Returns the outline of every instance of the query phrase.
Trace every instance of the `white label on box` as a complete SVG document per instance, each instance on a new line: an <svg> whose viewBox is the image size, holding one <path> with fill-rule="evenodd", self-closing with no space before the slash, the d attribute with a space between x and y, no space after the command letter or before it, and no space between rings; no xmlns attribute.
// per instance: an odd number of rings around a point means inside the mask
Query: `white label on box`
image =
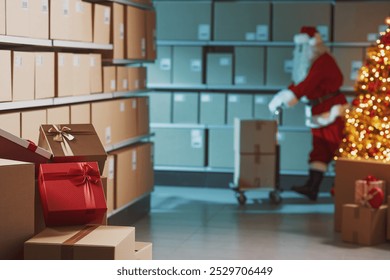
<svg viewBox="0 0 390 280"><path fill-rule="evenodd" d="M256 96L255 99L255 104L267 104L267 98L266 98L262 96Z"/></svg>
<svg viewBox="0 0 390 280"><path fill-rule="evenodd" d="M198 129L192 129L191 132L191 147L194 148L202 148L203 144L203 142L202 131Z"/></svg>
<svg viewBox="0 0 390 280"><path fill-rule="evenodd" d="M220 67L221 66L229 66L231 65L231 61L229 57L221 57L219 60Z"/></svg>
<svg viewBox="0 0 390 280"><path fill-rule="evenodd" d="M110 157L108 164L108 179L114 179L115 168L114 159L113 157Z"/></svg>
<svg viewBox="0 0 390 280"><path fill-rule="evenodd" d="M329 41L329 29L327 25L317 25L316 29L317 29L318 32L321 36L322 40L326 42L327 41Z"/></svg>
<svg viewBox="0 0 390 280"><path fill-rule="evenodd" d="M169 58L162 58L160 61L160 69L164 71L168 71L171 70L171 59Z"/></svg>
<svg viewBox="0 0 390 280"><path fill-rule="evenodd" d="M110 81L110 88L113 90L117 89L116 88L116 80L114 79Z"/></svg>
<svg viewBox="0 0 390 280"><path fill-rule="evenodd" d="M127 79L123 79L122 83L122 87L126 89L128 88L128 80Z"/></svg>
<svg viewBox="0 0 390 280"><path fill-rule="evenodd" d="M125 103L124 102L120 102L120 112L125 112Z"/></svg>
<svg viewBox="0 0 390 280"><path fill-rule="evenodd" d="M69 9L70 3L69 5L69 0L63 0L63 14L64 16L68 16L70 13L69 14Z"/></svg>
<svg viewBox="0 0 390 280"><path fill-rule="evenodd" d="M199 24L198 27L198 39L201 40L209 40L210 38L210 25L208 24Z"/></svg>
<svg viewBox="0 0 390 280"><path fill-rule="evenodd" d="M104 24L109 25L110 23L110 15L111 17L110 11L110 7L109 9L108 7L104 9Z"/></svg>
<svg viewBox="0 0 390 280"><path fill-rule="evenodd" d="M49 9L48 0L42 0L41 5L41 11L44 13L48 13Z"/></svg>
<svg viewBox="0 0 390 280"><path fill-rule="evenodd" d="M247 83L246 76L235 76L235 84L240 85L245 84Z"/></svg>
<svg viewBox="0 0 390 280"><path fill-rule="evenodd" d="M22 56L18 55L15 55L15 58L14 63L16 67L21 67L23 64L23 60Z"/></svg>
<svg viewBox="0 0 390 280"><path fill-rule="evenodd" d="M137 152L138 151L134 150L132 152L132 170L136 170L137 168Z"/></svg>
<svg viewBox="0 0 390 280"><path fill-rule="evenodd" d="M91 67L95 67L96 63L95 57L91 56L90 59L90 65Z"/></svg>
<svg viewBox="0 0 390 280"><path fill-rule="evenodd" d="M144 57L146 56L146 40L147 39L143 38L141 40L141 56Z"/></svg>
<svg viewBox="0 0 390 280"><path fill-rule="evenodd" d="M84 7L82 2L81 1L77 1L75 4L75 9L77 13L83 13L84 11Z"/></svg>
<svg viewBox="0 0 390 280"><path fill-rule="evenodd" d="M361 61L352 61L351 64L351 68L350 79L354 81L357 80L358 76L360 70L363 65L363 62Z"/></svg>
<svg viewBox="0 0 390 280"><path fill-rule="evenodd" d="M105 133L105 140L107 144L110 143L111 143L111 128L109 125L107 128L106 126Z"/></svg>
<svg viewBox="0 0 390 280"><path fill-rule="evenodd" d="M255 33L253 32L246 32L245 35L245 40L248 41L254 41L256 37Z"/></svg>
<svg viewBox="0 0 390 280"><path fill-rule="evenodd" d="M229 95L228 100L228 102L233 103L239 102L238 101L239 97L236 95Z"/></svg>
<svg viewBox="0 0 390 280"><path fill-rule="evenodd" d="M120 28L119 32L120 30L120 39L123 40L124 40L124 24L122 23L120 23L119 30Z"/></svg>
<svg viewBox="0 0 390 280"><path fill-rule="evenodd" d="M201 72L202 64L200 59L191 59L190 63L190 67L191 71L196 72Z"/></svg>
<svg viewBox="0 0 390 280"><path fill-rule="evenodd" d="M28 9L28 5L29 7L28 3L29 4L28 1L29 0L21 0L21 5L22 9Z"/></svg>
<svg viewBox="0 0 390 280"><path fill-rule="evenodd" d="M64 66L65 62L65 60L64 55L59 55L59 66L62 67Z"/></svg>
<svg viewBox="0 0 390 280"><path fill-rule="evenodd" d="M210 94L202 94L201 97L201 102L207 103L205 102L211 102L211 98Z"/></svg>
<svg viewBox="0 0 390 280"><path fill-rule="evenodd" d="M35 59L36 63L36 67L37 66L39 67L43 65L43 56L41 55L37 55Z"/></svg>
<svg viewBox="0 0 390 280"><path fill-rule="evenodd" d="M388 27L387 25L379 25L378 28L378 33L386 32L386 31Z"/></svg>
<svg viewBox="0 0 390 280"><path fill-rule="evenodd" d="M264 24L265 25L257 25L256 28L256 40L259 41L267 41L269 38L269 26Z"/></svg>
<svg viewBox="0 0 390 280"><path fill-rule="evenodd" d="M132 101L132 108L135 109L137 108L137 101L138 100L134 99Z"/></svg>
<svg viewBox="0 0 390 280"><path fill-rule="evenodd" d="M185 95L183 94L175 94L174 97L174 102L185 102Z"/></svg>
<svg viewBox="0 0 390 280"><path fill-rule="evenodd" d="M139 89L140 85L138 84L140 84L139 79L135 79L137 80L134 80L134 85L135 89Z"/></svg>
<svg viewBox="0 0 390 280"><path fill-rule="evenodd" d="M367 34L367 41L372 42L376 41L378 39L379 35L378 33L371 33Z"/></svg>
<svg viewBox="0 0 390 280"><path fill-rule="evenodd" d="M80 59L79 55L74 55L73 58L73 66L78 67L80 66Z"/></svg>
<svg viewBox="0 0 390 280"><path fill-rule="evenodd" d="M284 63L284 72L287 73L292 73L293 67L293 60L285 60Z"/></svg>

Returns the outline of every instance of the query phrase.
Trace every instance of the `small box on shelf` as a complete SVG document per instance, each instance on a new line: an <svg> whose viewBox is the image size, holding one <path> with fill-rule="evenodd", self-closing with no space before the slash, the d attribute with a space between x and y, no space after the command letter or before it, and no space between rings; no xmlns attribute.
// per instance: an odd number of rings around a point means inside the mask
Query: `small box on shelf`
<svg viewBox="0 0 390 280"><path fill-rule="evenodd" d="M118 91L117 90L117 86L116 71L116 67L114 66L104 66L103 69L103 90L105 93Z"/></svg>
<svg viewBox="0 0 390 280"><path fill-rule="evenodd" d="M156 36L156 11L154 10L145 10L146 18L146 60L150 61L154 61L157 57Z"/></svg>
<svg viewBox="0 0 390 280"><path fill-rule="evenodd" d="M34 142L34 143L38 143L39 137L39 129L40 125L48 123L47 122L47 110L45 109L37 109L39 110L34 110L22 111L21 114L21 138L30 140Z"/></svg>
<svg viewBox="0 0 390 280"><path fill-rule="evenodd" d="M110 3L108 4L111 9L111 30L110 43L113 44L113 50L105 51L103 55L105 59L125 59L125 6L121 4L117 3Z"/></svg>
<svg viewBox="0 0 390 280"><path fill-rule="evenodd" d="M3 113L4 112L0 113L0 128L18 137L20 137L21 129L21 116L20 112L9 112Z"/></svg>
<svg viewBox="0 0 390 280"><path fill-rule="evenodd" d="M0 35L5 35L6 31L6 15L5 0L0 0Z"/></svg>
<svg viewBox="0 0 390 280"><path fill-rule="evenodd" d="M72 53L68 53L59 52L57 55L56 65L57 67L57 82L56 97L72 96L73 94L73 55Z"/></svg>
<svg viewBox="0 0 390 280"><path fill-rule="evenodd" d="M73 69L72 73L73 77L73 81L72 83L73 89L72 91L74 96L81 95L86 95L90 94L91 90L90 89L90 66L91 64L90 59L90 55L88 54L78 54L74 53L73 56Z"/></svg>
<svg viewBox="0 0 390 280"><path fill-rule="evenodd" d="M85 103L87 104L81 104L71 105L70 108L70 123L73 124L87 124L91 123L91 115L90 111L91 104L89 103Z"/></svg>
<svg viewBox="0 0 390 280"><path fill-rule="evenodd" d="M139 8L128 5L126 8L126 40L125 44L126 56L127 59L146 59L146 28L145 19L146 15L144 10Z"/></svg>
<svg viewBox="0 0 390 280"><path fill-rule="evenodd" d="M36 52L35 55L35 99L51 98L55 97L55 52Z"/></svg>
<svg viewBox="0 0 390 280"><path fill-rule="evenodd" d="M95 3L94 5L93 3L93 42L99 44L110 44L111 20L111 7Z"/></svg>
<svg viewBox="0 0 390 280"><path fill-rule="evenodd" d="M117 66L116 69L116 84L117 86L116 91L123 92L128 90L129 88L128 72L128 68L125 66Z"/></svg>
<svg viewBox="0 0 390 280"><path fill-rule="evenodd" d="M12 52L9 50L0 50L0 62L1 60L0 67L0 102L9 101L13 100L12 99Z"/></svg>
<svg viewBox="0 0 390 280"><path fill-rule="evenodd" d="M34 86L35 84L34 79L35 57L35 53L31 52L27 52L13 51L13 59L12 98L13 101L32 100L34 99Z"/></svg>
<svg viewBox="0 0 390 280"><path fill-rule="evenodd" d="M99 52L99 54L90 54L90 74L89 72L90 78L90 92L93 93L101 93L103 90L103 79L102 60L102 56Z"/></svg>
<svg viewBox="0 0 390 280"><path fill-rule="evenodd" d="M69 106L61 106L57 107L53 107L47 108L47 123L52 124L64 123L66 124L70 122L70 110Z"/></svg>

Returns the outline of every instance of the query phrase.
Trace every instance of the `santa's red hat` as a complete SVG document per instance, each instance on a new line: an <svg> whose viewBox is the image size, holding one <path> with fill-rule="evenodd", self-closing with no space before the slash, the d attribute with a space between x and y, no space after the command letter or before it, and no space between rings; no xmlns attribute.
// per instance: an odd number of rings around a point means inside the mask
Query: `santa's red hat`
<svg viewBox="0 0 390 280"><path fill-rule="evenodd" d="M313 46L317 44L322 42L322 40L321 36L315 27L309 26L303 26L300 31L300 33L295 35L294 38L294 42L295 44L299 44L308 43Z"/></svg>

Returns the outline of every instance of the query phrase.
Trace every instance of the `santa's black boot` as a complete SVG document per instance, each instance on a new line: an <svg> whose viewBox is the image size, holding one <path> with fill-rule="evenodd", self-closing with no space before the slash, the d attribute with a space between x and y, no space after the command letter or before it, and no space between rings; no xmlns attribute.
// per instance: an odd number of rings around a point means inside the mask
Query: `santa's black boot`
<svg viewBox="0 0 390 280"><path fill-rule="evenodd" d="M296 192L303 195L307 196L310 200L315 201L317 200L318 192L319 192L319 188L323 178L323 173L322 171L314 170L310 170L309 178L306 183L302 186L293 186L291 189Z"/></svg>

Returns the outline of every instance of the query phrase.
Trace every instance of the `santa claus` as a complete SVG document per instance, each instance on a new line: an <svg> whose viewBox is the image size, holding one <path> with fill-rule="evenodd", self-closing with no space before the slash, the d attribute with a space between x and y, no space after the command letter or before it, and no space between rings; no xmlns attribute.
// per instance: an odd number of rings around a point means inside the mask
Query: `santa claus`
<svg viewBox="0 0 390 280"><path fill-rule="evenodd" d="M320 35L314 27L302 27L300 33L294 36L295 49L293 53L293 69L292 78L293 82L289 87L278 92L273 98L269 104L269 108L271 112L275 112L279 107L292 107L299 101L306 103L308 107L306 109L306 125L311 128L312 138L312 150L309 156L309 177L306 183L301 186L293 186L292 190L298 193L306 196L311 200L315 201L318 195L319 187L322 181L324 172L327 170L328 165L333 159L335 153L343 137L344 122L341 117L348 105L345 97L339 90L343 82L343 76L336 62L323 42Z"/></svg>

